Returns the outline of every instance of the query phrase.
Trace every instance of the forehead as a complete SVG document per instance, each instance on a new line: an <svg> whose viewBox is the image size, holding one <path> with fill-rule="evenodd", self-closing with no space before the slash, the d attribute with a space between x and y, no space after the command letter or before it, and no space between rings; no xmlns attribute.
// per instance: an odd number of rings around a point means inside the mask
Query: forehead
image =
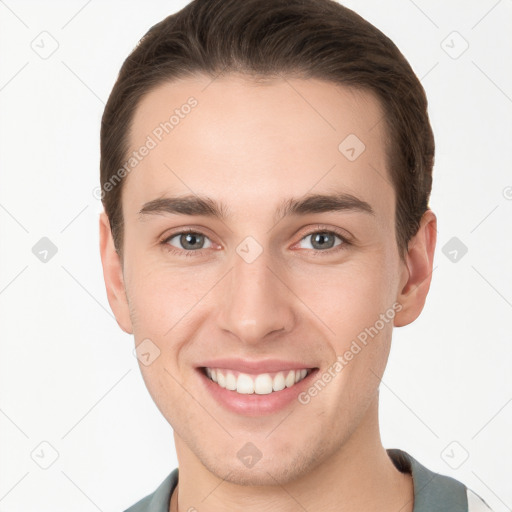
<svg viewBox="0 0 512 512"><path fill-rule="evenodd" d="M232 205L234 211L247 212L273 200L312 193L343 191L354 194L372 204L376 211L394 213L394 193L387 173L386 138L381 104L371 93L319 80L288 78L256 81L240 75L229 75L214 79L201 75L162 84L142 98L135 112L130 133L130 151L139 152L137 164L128 175L123 194L123 210L129 215L146 202L166 195L197 194L214 197Z"/></svg>

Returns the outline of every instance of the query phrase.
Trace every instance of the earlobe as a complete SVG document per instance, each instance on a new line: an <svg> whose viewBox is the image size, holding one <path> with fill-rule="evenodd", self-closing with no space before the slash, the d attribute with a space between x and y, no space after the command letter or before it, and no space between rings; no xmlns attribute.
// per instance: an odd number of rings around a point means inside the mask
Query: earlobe
<svg viewBox="0 0 512 512"><path fill-rule="evenodd" d="M437 220L433 211L429 209L423 214L417 234L410 240L403 269L403 277L397 301L402 305L402 309L395 315L394 324L397 327L408 325L416 319L423 309L430 286L433 268L433 260L437 236Z"/></svg>
<svg viewBox="0 0 512 512"><path fill-rule="evenodd" d="M100 252L108 301L118 324L122 330L129 334L133 334L133 330L130 318L129 309L124 282L122 264L114 246L109 220L105 212L101 212L99 220Z"/></svg>

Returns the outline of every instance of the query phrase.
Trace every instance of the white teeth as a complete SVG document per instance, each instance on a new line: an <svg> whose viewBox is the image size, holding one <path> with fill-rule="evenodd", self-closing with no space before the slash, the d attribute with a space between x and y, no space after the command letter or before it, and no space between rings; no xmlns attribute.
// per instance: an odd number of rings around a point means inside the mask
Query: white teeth
<svg viewBox="0 0 512 512"><path fill-rule="evenodd" d="M295 384L295 372L294 370L290 370L285 379L285 383L286 387L290 387L294 385L292 384Z"/></svg>
<svg viewBox="0 0 512 512"><path fill-rule="evenodd" d="M270 394L273 390L273 384L272 379L269 374L261 374L256 377L254 386L254 390L256 394Z"/></svg>
<svg viewBox="0 0 512 512"><path fill-rule="evenodd" d="M274 378L273 381L273 390L275 391L279 391L285 388L285 380L283 372L279 372Z"/></svg>
<svg viewBox="0 0 512 512"><path fill-rule="evenodd" d="M226 378L224 374L220 372L217 372L218 385L224 388L226 387Z"/></svg>
<svg viewBox="0 0 512 512"><path fill-rule="evenodd" d="M254 381L249 375L240 373L238 377L236 391L242 394L252 394L254 391Z"/></svg>
<svg viewBox="0 0 512 512"><path fill-rule="evenodd" d="M237 379L232 372L228 372L226 376L226 389L231 390L236 390L237 388Z"/></svg>
<svg viewBox="0 0 512 512"><path fill-rule="evenodd" d="M260 374L255 376L243 373L236 374L231 371L222 369L206 368L205 373L211 380L217 383L220 387L243 394L258 394L263 395L282 390L291 387L306 377L309 372L305 369L301 369L277 372L273 378L269 373Z"/></svg>

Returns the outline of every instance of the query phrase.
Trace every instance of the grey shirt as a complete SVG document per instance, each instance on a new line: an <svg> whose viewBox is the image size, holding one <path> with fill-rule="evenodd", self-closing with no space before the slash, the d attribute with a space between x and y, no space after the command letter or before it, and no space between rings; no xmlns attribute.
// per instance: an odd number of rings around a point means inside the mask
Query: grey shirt
<svg viewBox="0 0 512 512"><path fill-rule="evenodd" d="M412 474L414 490L414 505L413 512L492 512L485 502L475 493L469 489L462 483L450 477L433 472L422 465L406 452L398 449L387 449L387 453L399 471ZM178 467L170 473L154 492L136 503L124 512L168 512L172 493L178 482Z"/></svg>

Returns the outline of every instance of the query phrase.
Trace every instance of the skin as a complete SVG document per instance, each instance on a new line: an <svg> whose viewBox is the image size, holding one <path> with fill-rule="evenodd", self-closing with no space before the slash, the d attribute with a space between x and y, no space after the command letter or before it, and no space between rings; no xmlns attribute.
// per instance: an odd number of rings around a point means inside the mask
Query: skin
<svg viewBox="0 0 512 512"><path fill-rule="evenodd" d="M173 496L170 510L226 511L236 509L267 511L326 510L413 511L412 478L396 470L381 443L378 419L378 391L389 353L393 328L414 322L422 310L430 285L436 237L436 217L430 209L424 214L418 232L411 241L404 262L399 258L395 230L395 196L386 167L386 136L380 104L372 94L321 81L285 78L256 83L243 76L231 74L214 80L200 75L160 86L143 98L133 119L132 146L137 149L172 110L194 95L199 105L127 175L122 196L124 231L123 262L115 251L106 214L100 215L100 247L108 300L122 330L134 335L136 346L148 337L161 352L149 366L139 365L150 395L173 428L180 473L178 490ZM227 411L203 390L195 365L206 358L227 357L297 359L324 372L364 329L371 326L397 302L402 309L307 406L295 401L278 413L250 417ZM289 216L275 223L276 207L287 198L335 191L348 192L369 203L376 215L355 211L328 212ZM194 193L225 202L231 215L222 221L204 216L174 215L137 215L144 203L164 196ZM202 249L188 258L178 236L166 244L161 241L188 226L207 236ZM314 251L311 234L337 229L350 236L352 244ZM337 148L347 134L356 134L367 149L352 163ZM235 248L249 235L261 245L262 253L250 264L240 257ZM250 440L263 456L251 469L242 464L236 453ZM179 254L165 251L170 242Z"/></svg>

